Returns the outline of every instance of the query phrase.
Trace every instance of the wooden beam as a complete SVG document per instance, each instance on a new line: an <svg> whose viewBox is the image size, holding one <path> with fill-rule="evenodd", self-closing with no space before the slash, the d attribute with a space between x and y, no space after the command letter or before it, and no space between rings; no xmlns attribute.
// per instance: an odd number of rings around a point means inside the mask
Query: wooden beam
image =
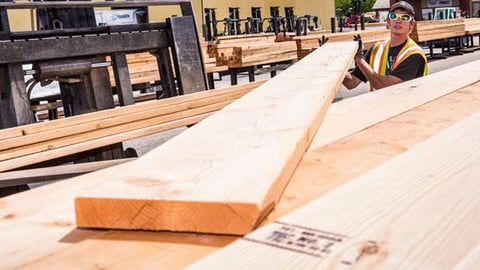
<svg viewBox="0 0 480 270"><path fill-rule="evenodd" d="M158 48L168 46L165 30L160 30L157 32L143 32L123 34L92 36L52 39L32 40L26 41L4 42L0 43L0 51L9 53L2 53L0 56L0 64L38 61L43 60L74 57L86 56L98 54L109 54L113 51L133 52ZM54 50L40 50L37 48L57 48ZM79 50L79 46L83 46L84 50Z"/></svg>
<svg viewBox="0 0 480 270"><path fill-rule="evenodd" d="M416 26L413 30L411 34L411 38L417 42L421 42L428 41L445 39L446 38L461 37L465 35L465 23L464 18L459 18L455 19L424 21L418 21Z"/></svg>
<svg viewBox="0 0 480 270"><path fill-rule="evenodd" d="M0 229L11 233L0 235L0 241L7 244L0 246L0 268L8 269L22 267L40 269L50 268L65 269L75 267L87 269L98 267L118 268L146 266L169 269L183 268L201 258L233 241L237 237L205 234L150 232L116 230L112 231L77 229L75 225L73 198L95 188L104 179L94 178L73 178L0 199ZM429 137L437 133L480 108L480 86L473 85L386 120L372 127L363 129L356 133L342 139L335 139L333 143L307 152L295 172L279 204L268 217L269 220L275 220L333 189L345 183ZM337 105L344 101L333 103L328 113L343 114L343 118L328 122L331 127L341 124L347 124L354 115L349 110L337 110ZM425 88L411 89L418 92L429 91L429 87L425 84ZM372 98L371 103L379 103L375 95L366 95ZM383 113L385 108L376 106L377 113ZM33 232L27 237L22 237L26 232ZM122 170L121 164L115 170ZM399 97L391 96L393 100Z"/></svg>
<svg viewBox="0 0 480 270"><path fill-rule="evenodd" d="M220 251L197 263L187 269L208 269L225 267L241 269L253 269L267 266L273 268L331 269L345 267L368 269L400 267L424 269L446 268L451 270L466 257L478 257L478 254L469 254L473 250L479 251L480 215L478 211L480 186L477 181L480 168L480 113L476 113L452 127L377 168L280 219L246 236Z"/></svg>
<svg viewBox="0 0 480 270"><path fill-rule="evenodd" d="M152 122L156 122L155 117L160 121L168 121L188 116L199 112L203 112L203 109L211 105L220 104L227 101L231 101L245 94L248 90L233 93L229 95L215 96L211 98L207 98L197 102L190 102L173 106L169 106L158 109L154 109L147 112L140 112L127 115L116 116L114 115L110 118L92 122L85 123L74 127L52 130L29 136L25 136L20 139L9 148L0 152L0 160L6 160L38 152L46 151L66 145L83 141L88 140L87 136L94 139L93 133L112 134L118 132L122 132L147 126ZM59 137L58 133L64 131L63 136ZM27 137L32 138L32 142L29 142Z"/></svg>
<svg viewBox="0 0 480 270"><path fill-rule="evenodd" d="M468 35L472 35L479 34L480 32L480 18L467 18L469 19L464 19L465 23L465 34Z"/></svg>
<svg viewBox="0 0 480 270"><path fill-rule="evenodd" d="M90 117L68 118L63 121L65 128L61 128L56 121L50 121L51 125L47 124L39 127L32 125L21 131L29 130L29 135L15 138L10 138L2 142L7 149L0 150L0 172L68 155L127 140L149 135L170 129L194 124L202 120L212 112L218 110L262 83L258 83L247 84L227 90L209 91L200 98L193 98L177 99L177 102L184 99L184 103L175 104L173 101L162 100L166 102L153 102L160 108L156 109L149 104L143 104L146 106L137 106L135 110L130 110L134 105L108 111L104 114L98 113ZM7 134L16 134L7 130ZM147 111L142 111L146 108L151 108ZM78 124L72 126L72 122ZM131 112L129 115L124 112ZM60 132L62 136L58 137ZM10 142L12 147L8 146Z"/></svg>
<svg viewBox="0 0 480 270"><path fill-rule="evenodd" d="M84 134L73 135L66 138L43 142L25 148L15 149L3 154L7 159L0 161L0 171L5 171L69 155L82 152L104 146L154 134L176 128L195 124L206 118L214 111L219 110L233 101L232 100L221 102L182 112L176 112L168 115L155 117L137 122L124 124L104 129L97 130Z"/></svg>
<svg viewBox="0 0 480 270"><path fill-rule="evenodd" d="M0 65L0 129L8 128L19 125L25 125L31 123L33 120L33 116L28 103L27 94L25 91L25 83L21 64L13 63L15 64Z"/></svg>
<svg viewBox="0 0 480 270"><path fill-rule="evenodd" d="M51 268L66 269L74 266L85 269L101 266L110 268L130 266L137 269L139 265L173 269L181 269L226 245L237 238L222 235L115 230L111 231L76 229L74 225L74 214L73 197L95 187L103 179L81 179L76 178L59 182L0 200L0 205L4 205L4 215L12 218L0 219L0 230L10 230L10 234L1 234L0 239L5 243L14 243L0 247L0 254L5 257L0 262L0 268L13 268L21 266L38 269ZM267 219L273 221L326 193L353 179L444 129L480 108L480 85L468 87L397 116L369 128L325 146L306 153L286 189L281 201ZM352 115L347 111L336 111L337 101L328 112L343 113L344 117L339 123L348 122ZM39 232L28 238L21 238L25 231ZM14 252L17 256L5 256ZM377 108L381 114L384 108ZM31 244L41 242L42 246ZM93 250L102 250L101 254Z"/></svg>
<svg viewBox="0 0 480 270"><path fill-rule="evenodd" d="M475 71L474 67L480 65L480 60L469 63L428 75L428 77L419 78L389 87L389 91L377 91L373 92L368 95L362 95L354 99L347 99L338 103L336 111L351 111L351 116L350 121L343 125L333 123L338 123L339 119L343 119L343 115L334 113L328 114L325 119L325 124L320 127L317 135L309 148L312 149L328 144L339 138L342 138L385 120L435 99L453 92L476 82L480 79L479 73ZM460 73L462 79L457 79ZM382 108L382 113L377 112Z"/></svg>
<svg viewBox="0 0 480 270"><path fill-rule="evenodd" d="M380 39L383 40L390 37L390 29L377 29L375 30L349 31L350 32L325 33L302 36L293 37L292 40L296 42L298 53L298 57L301 58L315 49L319 47L319 38L320 40L324 37L328 38L328 42L353 41L353 36L357 34L361 35L364 46L366 49Z"/></svg>
<svg viewBox="0 0 480 270"><path fill-rule="evenodd" d="M111 121L111 119L120 118L116 120L122 122L123 116L136 115L148 118L152 110L162 110L166 113L188 108L196 104L209 104L204 100L211 100L217 98L222 99L238 92L248 91L255 88L265 82L265 80L257 82L230 87L223 89L219 89L159 100L150 101L130 106L100 111L82 115L29 125L15 127L8 129L0 130L0 150L4 150L62 137L78 133L80 129L84 131L98 129L100 126L107 127L112 125L106 125L105 121ZM83 129L82 125L90 125L90 129ZM58 129L62 129L62 134L58 134Z"/></svg>
<svg viewBox="0 0 480 270"><path fill-rule="evenodd" d="M120 106L131 105L135 102L133 95L132 87L129 75L129 69L127 63L126 54L122 52L123 53L112 53L111 57L113 61L113 68L112 66L113 71L115 84L117 87L117 92Z"/></svg>
<svg viewBox="0 0 480 270"><path fill-rule="evenodd" d="M161 230L202 232L228 234L245 234L254 228L276 204L298 162L311 141L335 95L347 70L351 65L356 45L349 42L326 46L299 62L224 109L142 157L127 170L110 175L95 191L76 198L76 220L79 227ZM87 177L98 177L93 174Z"/></svg>

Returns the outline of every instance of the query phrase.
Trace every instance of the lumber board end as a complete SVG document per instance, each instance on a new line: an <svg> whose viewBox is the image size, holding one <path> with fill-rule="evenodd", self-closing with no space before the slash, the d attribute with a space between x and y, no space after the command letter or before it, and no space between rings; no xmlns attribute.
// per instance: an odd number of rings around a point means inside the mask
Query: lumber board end
<svg viewBox="0 0 480 270"><path fill-rule="evenodd" d="M102 198L76 197L75 202L75 214L77 227L82 228L108 229L163 231L189 232L234 235L244 235L252 231L272 209L274 204L267 205L261 209L256 204L242 203L211 202L160 200L134 200L130 199L128 203L119 203L119 198Z"/></svg>

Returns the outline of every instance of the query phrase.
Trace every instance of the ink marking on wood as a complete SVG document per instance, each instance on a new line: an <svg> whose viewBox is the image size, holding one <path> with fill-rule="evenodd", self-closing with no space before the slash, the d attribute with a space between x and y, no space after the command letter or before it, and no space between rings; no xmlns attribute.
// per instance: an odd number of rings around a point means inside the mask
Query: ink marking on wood
<svg viewBox="0 0 480 270"><path fill-rule="evenodd" d="M322 258L326 256L337 246L346 240L348 240L350 237L343 235L305 227L292 224L288 224L280 221L276 221L269 226L275 226L273 229L271 228L263 234L255 234L241 239L244 240L279 248L312 256Z"/></svg>

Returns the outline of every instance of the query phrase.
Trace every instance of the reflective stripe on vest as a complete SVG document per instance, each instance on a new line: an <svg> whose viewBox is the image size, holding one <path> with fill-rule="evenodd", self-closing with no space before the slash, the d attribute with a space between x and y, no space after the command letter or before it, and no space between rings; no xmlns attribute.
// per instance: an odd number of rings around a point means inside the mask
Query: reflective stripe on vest
<svg viewBox="0 0 480 270"><path fill-rule="evenodd" d="M387 67L388 56L390 45L390 38L374 45L371 52L369 60L370 65L377 74L384 76L386 75ZM427 59L422 49L410 38L408 38L406 44L402 48L396 57L390 72L396 68L405 60L410 56L414 54L420 54L424 58L425 62L423 76L427 76L428 70ZM372 86L371 88L372 92L373 90Z"/></svg>

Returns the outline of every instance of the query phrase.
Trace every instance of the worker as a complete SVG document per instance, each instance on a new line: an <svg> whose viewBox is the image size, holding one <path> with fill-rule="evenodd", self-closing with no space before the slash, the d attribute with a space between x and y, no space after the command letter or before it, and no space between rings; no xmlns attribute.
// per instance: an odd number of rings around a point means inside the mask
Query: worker
<svg viewBox="0 0 480 270"><path fill-rule="evenodd" d="M355 35L354 40L359 42L359 47L354 59L356 64L356 68L345 76L343 84L347 89L352 89L358 86L362 80L364 82L369 81L371 91L389 86L419 77L427 75L428 69L428 63L423 49L412 40L409 35L416 25L414 8L408 3L404 1L399 1L391 6L386 22L391 31L390 38L376 44L369 49L364 56L362 43L360 35Z"/></svg>

